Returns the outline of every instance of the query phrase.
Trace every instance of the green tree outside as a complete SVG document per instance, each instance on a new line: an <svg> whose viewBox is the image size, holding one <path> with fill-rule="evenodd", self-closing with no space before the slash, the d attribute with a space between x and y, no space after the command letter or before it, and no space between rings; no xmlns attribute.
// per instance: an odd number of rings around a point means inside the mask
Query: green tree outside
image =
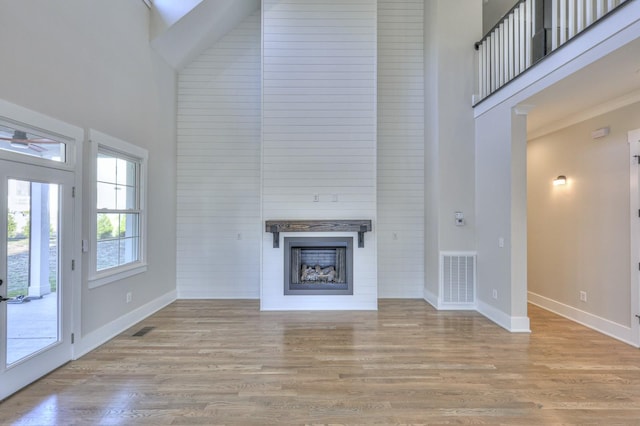
<svg viewBox="0 0 640 426"><path fill-rule="evenodd" d="M8 219L7 230L8 238L16 238L17 224L13 213L8 212Z"/></svg>
<svg viewBox="0 0 640 426"><path fill-rule="evenodd" d="M113 226L111 222L106 214L98 214L97 229L97 233L98 239L102 239L109 238L113 236Z"/></svg>

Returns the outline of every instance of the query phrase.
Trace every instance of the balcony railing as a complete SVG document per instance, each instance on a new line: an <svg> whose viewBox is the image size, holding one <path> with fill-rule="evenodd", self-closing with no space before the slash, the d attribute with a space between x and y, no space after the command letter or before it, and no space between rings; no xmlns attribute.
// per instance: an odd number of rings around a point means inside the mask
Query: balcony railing
<svg viewBox="0 0 640 426"><path fill-rule="evenodd" d="M473 100L476 104L490 95L515 78L541 59L570 40L578 34L619 6L629 0L521 0L475 45L478 52L478 96Z"/></svg>

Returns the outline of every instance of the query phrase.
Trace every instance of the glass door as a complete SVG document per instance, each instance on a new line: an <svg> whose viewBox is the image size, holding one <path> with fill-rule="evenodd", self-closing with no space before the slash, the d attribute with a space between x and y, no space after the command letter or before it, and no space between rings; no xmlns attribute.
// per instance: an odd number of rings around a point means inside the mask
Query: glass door
<svg viewBox="0 0 640 426"><path fill-rule="evenodd" d="M0 316L3 320L0 332L0 400L11 394L71 359L71 288L70 283L72 270L70 244L72 240L73 210L71 193L73 184L73 174L65 171L0 160L0 254L2 261L0 269Z"/></svg>

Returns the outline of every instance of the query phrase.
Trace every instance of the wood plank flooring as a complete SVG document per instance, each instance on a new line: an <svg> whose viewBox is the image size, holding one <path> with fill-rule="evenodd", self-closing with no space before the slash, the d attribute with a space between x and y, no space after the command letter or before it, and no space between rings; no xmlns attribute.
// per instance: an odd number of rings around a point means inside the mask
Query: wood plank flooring
<svg viewBox="0 0 640 426"><path fill-rule="evenodd" d="M381 300L379 312L259 312L257 301L177 301L86 356L59 369L0 404L0 424L52 425L173 425L390 424L467 424L544 425L549 424L640 425L640 351L530 305L533 334L511 334L473 312L438 312L421 300ZM155 327L142 337L133 335L144 327Z"/></svg>

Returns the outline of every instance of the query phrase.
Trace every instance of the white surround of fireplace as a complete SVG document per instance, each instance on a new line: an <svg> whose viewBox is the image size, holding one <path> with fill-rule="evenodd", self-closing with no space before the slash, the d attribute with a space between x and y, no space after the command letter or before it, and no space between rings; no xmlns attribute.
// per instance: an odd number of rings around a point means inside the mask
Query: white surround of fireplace
<svg viewBox="0 0 640 426"><path fill-rule="evenodd" d="M262 11L263 70L262 75L262 177L261 198L263 223L269 220L325 220L372 219L373 231L365 233L365 248L357 247L358 232L330 232L332 236L354 237L353 295L283 295L284 265L283 237L290 236L326 237L327 232L280 232L280 248L273 248L273 234L263 232L261 264L261 310L377 310L377 256L376 233L377 195L377 2L373 0L347 0L329 3L307 14L309 3L303 0L264 0Z"/></svg>
<svg viewBox="0 0 640 426"><path fill-rule="evenodd" d="M372 233L365 233L365 248L357 248L357 233L353 232L349 233L333 232L329 234L325 232L282 232L280 236L280 248L273 248L272 234L265 233L263 243L263 257L261 303L261 310L377 310L377 268L375 262L371 262L371 258L375 260L375 242ZM354 237L353 259L354 295L284 295L283 287L284 277L284 237L327 237L328 235L339 237Z"/></svg>

